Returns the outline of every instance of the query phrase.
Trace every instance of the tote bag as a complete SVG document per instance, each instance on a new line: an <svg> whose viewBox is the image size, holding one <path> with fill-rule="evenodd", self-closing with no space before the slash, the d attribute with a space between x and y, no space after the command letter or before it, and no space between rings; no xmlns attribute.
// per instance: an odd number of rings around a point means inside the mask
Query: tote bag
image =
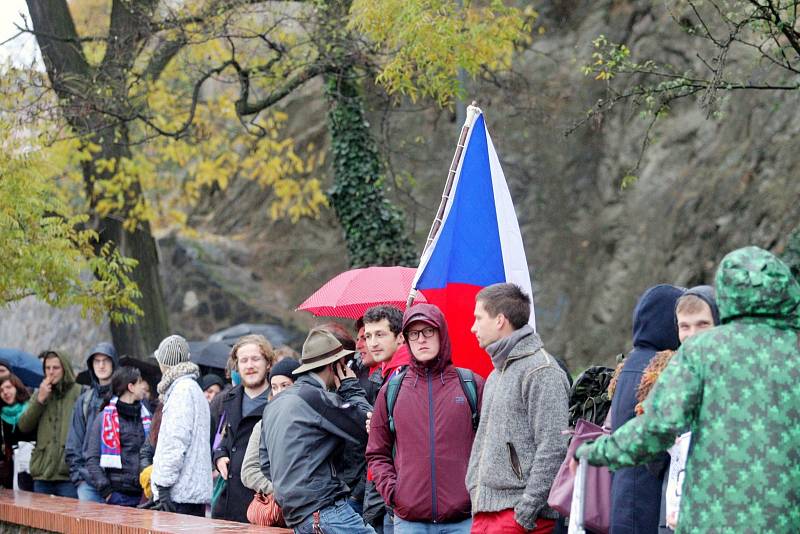
<svg viewBox="0 0 800 534"><path fill-rule="evenodd" d="M594 440L610 433L607 429L585 420L579 419L576 424L572 439L569 446L566 458L562 464L554 481L548 499L548 505L565 517L569 516L571 507L575 477L570 472L569 465L578 447L585 442ZM589 466L586 483L584 510L584 523L590 530L599 534L608 534L610 526L611 496L611 475L607 467L599 467Z"/></svg>

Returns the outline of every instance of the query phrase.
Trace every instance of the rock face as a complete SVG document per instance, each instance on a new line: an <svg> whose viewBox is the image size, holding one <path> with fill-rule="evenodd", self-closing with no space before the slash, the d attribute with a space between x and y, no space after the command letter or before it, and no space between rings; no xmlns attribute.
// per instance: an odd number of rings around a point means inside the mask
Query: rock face
<svg viewBox="0 0 800 534"><path fill-rule="evenodd" d="M533 277L538 327L549 350L565 358L575 372L589 363L610 363L612 356L629 348L632 311L638 296L650 285L666 282L687 285L712 282L716 266L725 253L751 243L781 253L800 216L800 91L732 94L722 107L722 120L710 120L693 99L673 104L668 117L657 125L633 185L621 190L621 178L637 161L647 124L632 107L620 108L565 137L564 133L605 93L604 84L582 75L580 66L590 61L592 39L601 34L628 45L637 57L696 64L696 44L681 32L659 2L610 0L552 0L539 7L545 32L519 54L511 72L498 76L499 83L471 81L467 92L482 108L513 195ZM295 347L299 349L303 331L319 320L292 310L325 281L348 266L341 231L330 209L318 219L292 223L268 219L270 192L250 183L235 183L226 192L214 192L190 218L202 231L197 240L166 235L159 244L173 328L197 339L240 321L281 323L298 332ZM408 225L420 250L439 201L459 130L451 113L423 103L393 105L377 89L367 93L372 129L385 150L391 197L405 209ZM71 322L76 312L18 314L14 309L0 313L0 344L39 350L43 332L51 332L54 322L71 324L57 338L71 337L76 350L103 336L85 323ZM281 104L290 117L289 134L302 142L326 148L325 107L320 84L314 82Z"/></svg>
<svg viewBox="0 0 800 534"><path fill-rule="evenodd" d="M18 348L36 355L45 350L54 350L68 357L72 363L76 373L86 367L86 356L91 347L101 341L107 341L111 338L107 322L97 323L89 318L82 318L80 308L74 307L62 309L53 308L34 298L28 297L0 310L0 346Z"/></svg>

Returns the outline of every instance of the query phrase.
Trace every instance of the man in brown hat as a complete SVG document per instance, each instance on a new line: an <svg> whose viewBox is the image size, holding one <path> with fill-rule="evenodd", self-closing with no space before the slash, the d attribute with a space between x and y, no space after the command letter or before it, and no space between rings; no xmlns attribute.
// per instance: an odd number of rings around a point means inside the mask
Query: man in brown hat
<svg viewBox="0 0 800 534"><path fill-rule="evenodd" d="M282 510L286 524L297 532L309 533L323 531L327 534L347 534L374 533L346 502L350 490L340 475L341 450L346 440L365 447L367 439L365 425L367 412L372 410L354 373L343 362L354 351L344 349L334 335L320 327L311 330L303 346L301 364L293 373L298 377L294 385L276 397L264 409L261 444L259 453L262 473L273 483L275 500Z"/></svg>

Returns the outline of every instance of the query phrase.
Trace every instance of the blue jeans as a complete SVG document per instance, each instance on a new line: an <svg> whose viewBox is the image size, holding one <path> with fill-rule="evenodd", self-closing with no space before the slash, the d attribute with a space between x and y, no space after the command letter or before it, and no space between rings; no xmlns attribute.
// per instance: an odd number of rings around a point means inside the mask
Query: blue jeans
<svg viewBox="0 0 800 534"><path fill-rule="evenodd" d="M395 517L392 511L387 507L386 513L383 517L383 534L394 534L394 521Z"/></svg>
<svg viewBox="0 0 800 534"><path fill-rule="evenodd" d="M360 516L363 514L363 502L352 498L348 498L348 503L355 513Z"/></svg>
<svg viewBox="0 0 800 534"><path fill-rule="evenodd" d="M451 523L433 523L406 521L395 515L394 520L394 526L395 534L469 534L471 528L472 522L471 518L459 522Z"/></svg>
<svg viewBox="0 0 800 534"><path fill-rule="evenodd" d="M85 481L81 481L77 487L77 498L82 501L87 501L101 503L105 503L105 500L103 498L92 485Z"/></svg>
<svg viewBox="0 0 800 534"><path fill-rule="evenodd" d="M47 494L78 499L78 497L75 485L70 481L54 481L34 480L34 492L43 494Z"/></svg>
<svg viewBox="0 0 800 534"><path fill-rule="evenodd" d="M345 499L337 501L334 505L323 508L319 511L320 526L324 534L375 534L374 529L370 526L365 524L362 518L356 514ZM296 534L313 534L314 518L313 514L301 523L293 528Z"/></svg>

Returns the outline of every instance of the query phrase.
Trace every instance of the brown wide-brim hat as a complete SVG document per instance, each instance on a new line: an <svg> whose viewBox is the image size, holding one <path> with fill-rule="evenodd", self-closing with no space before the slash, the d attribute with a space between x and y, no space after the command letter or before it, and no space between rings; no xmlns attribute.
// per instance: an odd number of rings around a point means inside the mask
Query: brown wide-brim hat
<svg viewBox="0 0 800 534"><path fill-rule="evenodd" d="M310 332L302 347L301 365L291 373L297 375L319 368L323 367L353 353L353 350L344 349L341 344L333 334L322 328L314 328Z"/></svg>

